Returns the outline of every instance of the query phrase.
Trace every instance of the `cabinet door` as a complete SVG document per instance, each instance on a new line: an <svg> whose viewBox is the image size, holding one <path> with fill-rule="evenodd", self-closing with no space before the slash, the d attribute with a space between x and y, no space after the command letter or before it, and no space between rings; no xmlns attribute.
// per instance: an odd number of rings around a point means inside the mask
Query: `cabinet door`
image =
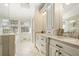
<svg viewBox="0 0 79 59"><path fill-rule="evenodd" d="M40 49L41 43L40 45L41 41L41 38L38 34L36 37L36 46L38 49L39 51Z"/></svg>
<svg viewBox="0 0 79 59"><path fill-rule="evenodd" d="M2 40L0 35L0 56L2 56Z"/></svg>
<svg viewBox="0 0 79 59"><path fill-rule="evenodd" d="M69 54L63 51L60 51L59 54L59 56L71 56Z"/></svg>
<svg viewBox="0 0 79 59"><path fill-rule="evenodd" d="M9 56L9 37L5 35L3 35L2 38L2 55L5 56Z"/></svg>
<svg viewBox="0 0 79 59"><path fill-rule="evenodd" d="M15 54L15 36L13 35L9 35L9 56L14 56Z"/></svg>
<svg viewBox="0 0 79 59"><path fill-rule="evenodd" d="M49 56L59 56L59 49L55 48L57 47L51 46L50 45L49 52Z"/></svg>

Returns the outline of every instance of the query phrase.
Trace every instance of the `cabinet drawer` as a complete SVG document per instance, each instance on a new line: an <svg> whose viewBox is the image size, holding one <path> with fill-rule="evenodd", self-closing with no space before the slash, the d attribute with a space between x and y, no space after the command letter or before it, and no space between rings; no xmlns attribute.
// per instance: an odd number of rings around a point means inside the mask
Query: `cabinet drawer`
<svg viewBox="0 0 79 59"><path fill-rule="evenodd" d="M75 46L72 46L65 44L62 43L63 48L60 50L62 50L73 56L79 56L79 49L74 47Z"/></svg>
<svg viewBox="0 0 79 59"><path fill-rule="evenodd" d="M40 55L42 56L46 56L46 52L44 51L40 51Z"/></svg>
<svg viewBox="0 0 79 59"><path fill-rule="evenodd" d="M49 55L52 56L58 56L58 53L59 49L55 47L50 45L49 47L50 47L49 51Z"/></svg>
<svg viewBox="0 0 79 59"><path fill-rule="evenodd" d="M69 54L65 52L60 50L61 55L60 53L59 56L71 56Z"/></svg>
<svg viewBox="0 0 79 59"><path fill-rule="evenodd" d="M41 46L46 46L47 42L46 38L45 37L41 37L41 41L40 42Z"/></svg>
<svg viewBox="0 0 79 59"><path fill-rule="evenodd" d="M75 56L79 56L79 49L74 47L75 46L71 46L62 42L58 41L56 41L52 39L50 42L50 45L53 46L58 47L56 48L60 49L70 55Z"/></svg>
<svg viewBox="0 0 79 59"><path fill-rule="evenodd" d="M42 51L46 51L46 46L41 46L41 43L40 45L36 44L37 48L41 51L42 49Z"/></svg>
<svg viewBox="0 0 79 59"><path fill-rule="evenodd" d="M50 45L56 47L58 44L60 48L61 45L62 46L60 42L58 41L56 41L53 39L50 40ZM57 46L57 48L58 48L58 47ZM61 46L61 48L62 48L62 47Z"/></svg>
<svg viewBox="0 0 79 59"><path fill-rule="evenodd" d="M47 43L42 43L41 41L40 45L43 47L46 47Z"/></svg>

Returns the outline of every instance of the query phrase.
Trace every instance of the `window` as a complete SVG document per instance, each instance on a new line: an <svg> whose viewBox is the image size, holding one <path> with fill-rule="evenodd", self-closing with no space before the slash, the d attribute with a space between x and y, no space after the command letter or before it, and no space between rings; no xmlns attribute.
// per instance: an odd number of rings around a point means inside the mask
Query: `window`
<svg viewBox="0 0 79 59"><path fill-rule="evenodd" d="M30 31L29 27L21 27L21 32L29 32Z"/></svg>

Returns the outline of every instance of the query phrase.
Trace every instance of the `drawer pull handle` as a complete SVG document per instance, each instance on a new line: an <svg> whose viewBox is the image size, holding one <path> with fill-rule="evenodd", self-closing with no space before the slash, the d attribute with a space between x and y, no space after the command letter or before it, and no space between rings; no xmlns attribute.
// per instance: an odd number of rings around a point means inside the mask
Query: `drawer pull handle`
<svg viewBox="0 0 79 59"><path fill-rule="evenodd" d="M59 56L60 55L63 53L59 52Z"/></svg>
<svg viewBox="0 0 79 59"><path fill-rule="evenodd" d="M57 47L62 48L64 47L58 45L57 43L56 45Z"/></svg>

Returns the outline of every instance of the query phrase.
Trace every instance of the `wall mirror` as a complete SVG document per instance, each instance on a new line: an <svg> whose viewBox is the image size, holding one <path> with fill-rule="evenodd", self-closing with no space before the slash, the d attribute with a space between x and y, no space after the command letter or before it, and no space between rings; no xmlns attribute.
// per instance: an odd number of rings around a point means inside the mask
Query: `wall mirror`
<svg viewBox="0 0 79 59"><path fill-rule="evenodd" d="M71 3L69 4L63 3L63 18L62 16L63 20L63 25L64 33L68 33L68 36L72 37L79 38L79 3Z"/></svg>

